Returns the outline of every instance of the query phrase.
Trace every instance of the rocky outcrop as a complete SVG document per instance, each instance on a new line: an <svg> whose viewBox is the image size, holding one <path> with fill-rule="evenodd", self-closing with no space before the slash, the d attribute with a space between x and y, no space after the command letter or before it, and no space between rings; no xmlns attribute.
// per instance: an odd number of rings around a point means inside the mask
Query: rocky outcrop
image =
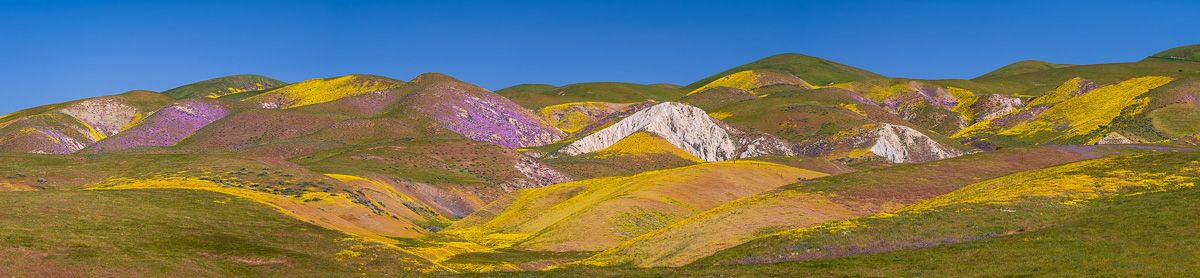
<svg viewBox="0 0 1200 278"><path fill-rule="evenodd" d="M573 134L577 135L585 135L593 131L607 126L612 123L625 118L649 107L659 104L659 102L650 100L645 102L633 104L625 107L620 110L609 114L580 129Z"/></svg>
<svg viewBox="0 0 1200 278"><path fill-rule="evenodd" d="M94 142L94 135L90 133L90 129L86 124L71 116L59 113L44 113L18 119L5 124L0 130L0 152L16 152L46 154L71 154Z"/></svg>
<svg viewBox="0 0 1200 278"><path fill-rule="evenodd" d="M122 101L113 97L102 97L85 100L59 109L56 111L78 119L94 129L96 133L94 140L99 140L111 136L120 132L132 122L144 116L139 113L139 109L126 104Z"/></svg>
<svg viewBox="0 0 1200 278"><path fill-rule="evenodd" d="M869 125L846 131L847 135L832 137L817 138L796 144L796 152L807 156L823 157L832 161L843 162L851 162L863 159L874 159L881 158L893 163L919 163L960 156L966 152L938 142L919 131L909 127L884 123L877 125Z"/></svg>
<svg viewBox="0 0 1200 278"><path fill-rule="evenodd" d="M870 148L871 152L892 162L897 163L913 162L918 163L960 156L964 154L962 151L942 145L919 131L908 127L888 124L883 124L876 133L875 143Z"/></svg>
<svg viewBox="0 0 1200 278"><path fill-rule="evenodd" d="M1130 135L1124 135L1118 132L1111 132L1096 142L1095 145L1102 145L1125 144L1132 144L1147 143L1147 140L1136 136Z"/></svg>
<svg viewBox="0 0 1200 278"><path fill-rule="evenodd" d="M1024 103L1021 98L996 94L988 94L982 96L970 105L971 110L975 111L974 122L980 122L1013 112L1022 107Z"/></svg>
<svg viewBox="0 0 1200 278"><path fill-rule="evenodd" d="M604 129L579 139L558 151L568 155L575 155L597 151L609 147L629 135L642 131L653 133L689 153L706 161L721 161L749 157L771 155L792 155L788 142L766 134L750 132L734 128L729 124L712 118L699 108L673 102L664 102L633 114Z"/></svg>

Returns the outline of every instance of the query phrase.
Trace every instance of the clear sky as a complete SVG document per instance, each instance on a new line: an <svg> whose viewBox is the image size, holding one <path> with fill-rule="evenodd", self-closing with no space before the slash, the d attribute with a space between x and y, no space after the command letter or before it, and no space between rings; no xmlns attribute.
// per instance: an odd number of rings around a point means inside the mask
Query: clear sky
<svg viewBox="0 0 1200 278"><path fill-rule="evenodd" d="M564 84L600 81L687 84L717 72L775 54L792 52L816 56L890 76L928 79L971 78L1012 62L1031 59L1074 64L1131 62L1167 48L1200 43L1200 1L857 1L672 1L419 1L191 1L2 1L0 5L0 90L0 114L35 106L140 89L159 91L210 78L243 73L259 74L289 82L357 73L376 74L406 80L424 72L440 72L493 90L524 83Z"/></svg>

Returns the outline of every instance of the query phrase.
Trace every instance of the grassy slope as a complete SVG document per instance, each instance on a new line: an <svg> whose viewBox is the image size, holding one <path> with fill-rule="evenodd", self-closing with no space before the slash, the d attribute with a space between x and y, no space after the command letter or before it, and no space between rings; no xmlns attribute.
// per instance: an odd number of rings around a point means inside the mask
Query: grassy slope
<svg viewBox="0 0 1200 278"><path fill-rule="evenodd" d="M686 92L678 89L658 86L616 82L592 82L572 84L548 89L543 91L535 92L531 89L520 88L504 89L501 95L526 108L534 109L561 104L579 102L595 102L628 103L642 102L647 100L664 101L670 101L683 96Z"/></svg>
<svg viewBox="0 0 1200 278"><path fill-rule="evenodd" d="M708 111L712 111L717 108L733 103L750 100L758 99L759 97L753 93L740 89L729 87L716 87L697 91L677 100L677 102L700 108Z"/></svg>
<svg viewBox="0 0 1200 278"><path fill-rule="evenodd" d="M869 118L841 105L844 104L855 104L859 102L845 95L841 95L828 91L834 89L821 89L825 91L813 90L798 92L787 96L778 94L763 98L736 102L710 110L710 115L725 121L750 128L755 131L768 133L792 141L801 141L808 138L824 134L832 135L844 130L874 122ZM861 105L860 111L873 108L879 110L876 106Z"/></svg>
<svg viewBox="0 0 1200 278"><path fill-rule="evenodd" d="M944 87L922 81L902 78L879 78L836 84L829 86L850 90L878 104L916 126L920 126L919 130L932 130L942 134L952 134L969 124L974 115L974 111L970 108L981 94L956 87ZM957 103L949 107L943 104Z"/></svg>
<svg viewBox="0 0 1200 278"><path fill-rule="evenodd" d="M1138 62L1134 63L1124 63L1085 65L1067 67L1015 75L1001 78L991 79L996 81L1011 82L1026 84L1032 87L1021 94L1031 96L1040 96L1066 81L1076 77L1081 77L1100 84L1109 84L1133 78L1147 76L1190 75L1200 74L1200 64L1165 62Z"/></svg>
<svg viewBox="0 0 1200 278"><path fill-rule="evenodd" d="M787 72L814 85L821 85L867 79L885 77L878 74L827 60L800 54L789 53L775 55L750 63L733 68L695 82L684 87L683 90L690 91L697 89L718 79L742 71L756 69L773 69Z"/></svg>
<svg viewBox="0 0 1200 278"><path fill-rule="evenodd" d="M751 195L795 180L799 177L815 178L826 174L771 163L748 161L730 161L703 164L666 170L652 171L631 176L591 179L520 191L492 204L448 228L444 233L458 236L496 248L512 248L543 251L596 251L612 247L621 242L654 230L739 197Z"/></svg>
<svg viewBox="0 0 1200 278"><path fill-rule="evenodd" d="M318 172L343 174L387 181L407 196L416 199L405 205L431 210L435 215L424 215L431 222L422 224L444 227L450 223L446 220L461 217L504 195L508 186L514 190L518 188L513 181L527 178L512 166L522 157L517 152L491 143L471 141L464 138L442 139L424 138L371 146L346 147L318 152L290 160Z"/></svg>
<svg viewBox="0 0 1200 278"><path fill-rule="evenodd" d="M956 87L980 94L995 94L1008 95L1022 97L1031 97L1021 94L1024 92L1037 86L1018 82L994 79L978 80L948 79L943 79L939 80L920 80L923 82L948 87Z"/></svg>
<svg viewBox="0 0 1200 278"><path fill-rule="evenodd" d="M278 88L243 100L272 108L289 108L327 102L346 97L364 94L371 92L385 90L402 86L404 82L398 80L376 76L356 74L338 77L312 79Z"/></svg>
<svg viewBox="0 0 1200 278"><path fill-rule="evenodd" d="M972 79L973 80L990 79L1006 77L1021 74L1072 66L1074 65L1059 64L1055 64L1043 61L1035 60L1026 60L1013 63L1002 67Z"/></svg>
<svg viewBox="0 0 1200 278"><path fill-rule="evenodd" d="M1174 152L1154 155L1135 155L1098 159L1018 173L969 185L953 192L915 204L898 212L827 223L818 226L791 230L769 235L719 252L694 263L695 265L757 263L821 259L926 247L1030 232L1053 227L1075 215L1084 208L1095 205L1095 200L1106 198L1123 198L1131 195L1172 190L1194 186L1198 179L1193 175L1200 170L1197 152Z"/></svg>
<svg viewBox="0 0 1200 278"><path fill-rule="evenodd" d="M744 158L741 160L760 161L784 165L824 173L831 175L852 172L856 169L844 165L835 163L825 160L815 158L796 156L764 156L758 157Z"/></svg>
<svg viewBox="0 0 1200 278"><path fill-rule="evenodd" d="M630 277L745 276L768 277L916 277L1078 276L1083 277L1134 277L1152 273L1156 276L1173 277L1189 277L1200 265L1200 240L1200 220L1193 212L1200 208L1200 188L1189 188L1093 201L1068 213L1042 218L1055 220L1041 229L1004 236L916 249L868 254L831 259L765 264L706 266L692 266L676 268L627 269L621 268L573 268L539 272L499 273L466 276L508 277L590 277L613 276ZM988 217L982 213L971 216ZM1001 218L1012 218L1008 213Z"/></svg>
<svg viewBox="0 0 1200 278"><path fill-rule="evenodd" d="M0 192L0 265L5 265L4 275L21 276L217 276L305 276L318 277L359 275L364 272L376 274L402 274L425 270L438 270L436 266L390 246L365 241L288 217L267 206L240 198L205 191L160 189L156 190Z"/></svg>
<svg viewBox="0 0 1200 278"><path fill-rule="evenodd" d="M429 232L420 226L422 218L401 203L402 195L393 193L386 185L340 176L336 178L317 173L283 160L216 153L206 154L116 154L90 157L4 154L4 158L12 163L0 167L0 173L6 174L0 183L19 190L36 188L71 189L85 188L115 190L159 188L174 188L204 190L239 196L270 205L291 216L325 227L385 242L395 242L384 236L415 237Z"/></svg>
<svg viewBox="0 0 1200 278"><path fill-rule="evenodd" d="M162 92L163 94L177 99L207 97L218 97L245 92L267 90L280 87L287 85L288 83L258 75L245 74L243 75L235 75L215 78L186 85Z"/></svg>
<svg viewBox="0 0 1200 278"><path fill-rule="evenodd" d="M548 106L538 109L535 113L549 124L558 128L568 134L580 132L584 128L612 113L621 110L631 104L625 104L601 102L577 102Z"/></svg>
<svg viewBox="0 0 1200 278"><path fill-rule="evenodd" d="M781 189L737 200L697 215L668 227L639 237L583 261L583 265L604 266L624 265L635 266L679 266L758 237L785 230L816 225L821 223L893 211L929 198L950 192L974 182L1018 172L1082 160L1107 154L1117 154L1141 150L1127 148L1071 147L1040 147L1036 148L1011 148L920 164L902 165L837 175L808 182L790 185Z"/></svg>
<svg viewBox="0 0 1200 278"><path fill-rule="evenodd" d="M1067 99L1050 107L1043 112L1023 123L997 133L988 140L1001 145L1040 144L1052 143L1061 144L1092 144L1112 131L1113 122L1120 120L1123 114L1136 114L1142 111L1149 99L1140 97L1151 90L1176 80L1171 77L1150 76L1127 80L1119 83L1101 87L1082 95ZM969 134L958 134L962 137Z"/></svg>
<svg viewBox="0 0 1200 278"><path fill-rule="evenodd" d="M792 85L797 88L807 89L811 88L811 85L797 77L781 70L761 69L752 69L731 74L715 80L701 87L689 92L689 95L704 91L708 89L719 87L728 87L753 92L757 95L764 95L769 93L756 91L756 89L776 85Z"/></svg>
<svg viewBox="0 0 1200 278"><path fill-rule="evenodd" d="M1155 141L1182 138L1200 133L1200 108L1197 104L1195 89L1200 87L1200 77L1194 76L1184 76L1166 85L1153 89L1138 98L1148 100L1140 113L1125 113L1117 119L1112 129L1130 132L1149 141Z"/></svg>
<svg viewBox="0 0 1200 278"><path fill-rule="evenodd" d="M1150 56L1140 61L1141 62L1185 62L1200 63L1200 44L1195 45L1191 45L1178 47L1166 50Z"/></svg>
<svg viewBox="0 0 1200 278"><path fill-rule="evenodd" d="M517 93L539 93L557 88L557 86L546 84L520 84L494 91L495 93L506 96L510 94Z"/></svg>

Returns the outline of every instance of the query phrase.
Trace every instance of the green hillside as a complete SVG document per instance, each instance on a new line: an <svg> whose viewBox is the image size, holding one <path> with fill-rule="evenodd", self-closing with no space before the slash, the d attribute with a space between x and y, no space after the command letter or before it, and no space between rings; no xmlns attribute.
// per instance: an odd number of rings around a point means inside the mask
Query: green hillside
<svg viewBox="0 0 1200 278"><path fill-rule="evenodd" d="M287 85L287 83L259 75L246 74L242 75L235 75L215 78L194 83L168 90L162 93L177 99L208 97L220 97L234 94L257 91L269 90Z"/></svg>
<svg viewBox="0 0 1200 278"><path fill-rule="evenodd" d="M1086 160L1092 157L1142 151L1138 149L1118 148L1093 148L1044 147L1016 149L1011 148L921 164L912 164L855 172L793 184L776 190L730 202L667 227L631 240L578 263L582 266L625 266L652 267L685 265L724 249L742 244L759 237L792 229L813 226L832 221L848 219L894 211L958 189L978 181L1070 162ZM725 227L714 230L714 226Z"/></svg>
<svg viewBox="0 0 1200 278"><path fill-rule="evenodd" d="M1074 65L1059 64L1055 64L1043 61L1035 60L1026 60L1013 63L997 69L972 79L973 80L990 79L999 78L1045 70L1067 67Z"/></svg>
<svg viewBox="0 0 1200 278"><path fill-rule="evenodd" d="M1177 62L1200 63L1200 44L1192 45L1178 47L1166 50L1155 54L1141 60L1138 62Z"/></svg>
<svg viewBox="0 0 1200 278"><path fill-rule="evenodd" d="M503 95L508 95L516 93L539 93L554 89L559 87L547 84L520 84L493 91L496 93Z"/></svg>
<svg viewBox="0 0 1200 278"><path fill-rule="evenodd" d="M1148 76L1187 75L1200 75L1200 64L1164 62L1137 62L1135 63L1126 63L1083 65L1052 69L992 79L993 80L1027 84L1034 87L1021 94L1028 96L1039 96L1068 80L1079 77L1101 84L1107 84L1132 78Z"/></svg>
<svg viewBox="0 0 1200 278"><path fill-rule="evenodd" d="M554 87L542 84L532 84L520 85L500 90L497 93L524 107L534 109L561 104L577 102L597 102L628 103L643 102L648 100L661 101L670 101L683 96L687 93L675 88L659 86L617 82L593 82L572 84L559 87Z"/></svg>
<svg viewBox="0 0 1200 278"><path fill-rule="evenodd" d="M815 85L824 85L859 80L885 77L875 73L815 57L792 53L785 53L771 56L727 70L692 83L682 88L687 91L692 91L723 77L742 71L757 69L771 69L784 71Z"/></svg>
<svg viewBox="0 0 1200 278"><path fill-rule="evenodd" d="M275 208L234 196L197 190L157 189L157 190L5 192L0 202L0 257L6 276L157 276L166 274L188 276L261 276L319 277L360 275L364 273L420 274L424 271L445 272L440 267L394 247L343 234L286 216Z"/></svg>

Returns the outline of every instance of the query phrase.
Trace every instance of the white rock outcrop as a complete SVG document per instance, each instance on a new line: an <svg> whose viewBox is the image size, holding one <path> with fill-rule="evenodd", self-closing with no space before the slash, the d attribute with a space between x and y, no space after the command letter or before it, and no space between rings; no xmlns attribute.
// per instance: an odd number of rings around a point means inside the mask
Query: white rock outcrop
<svg viewBox="0 0 1200 278"><path fill-rule="evenodd" d="M884 123L876 133L877 137L874 144L870 148L871 152L894 163L919 162L924 162L960 156L964 154L962 151L948 147L935 141L919 131L905 126L893 125Z"/></svg>
<svg viewBox="0 0 1200 278"><path fill-rule="evenodd" d="M677 147L706 161L720 161L764 155L793 155L786 141L772 137L764 137L761 133L750 136L748 132L735 130L726 130L729 126L707 115L705 111L699 108L674 102L664 102L637 112L604 129L577 140L563 148L558 152L569 155L577 155L597 151L608 147L636 132L645 131L658 135ZM736 136L740 134L749 136Z"/></svg>
<svg viewBox="0 0 1200 278"><path fill-rule="evenodd" d="M74 117L85 123L97 132L100 137L93 139L98 140L117 134L138 118L147 115L140 115L138 109L128 105L119 100L109 97L102 97L90 99L58 109L58 112Z"/></svg>
<svg viewBox="0 0 1200 278"><path fill-rule="evenodd" d="M1148 143L1148 141L1134 135L1127 136L1117 132L1111 132L1093 144L1098 145L1106 145L1127 144L1131 144Z"/></svg>
<svg viewBox="0 0 1200 278"><path fill-rule="evenodd" d="M971 105L971 108L977 111L974 119L976 122L985 121L1003 115L1010 113L1024 106L1024 102L1021 98L996 94L989 94L979 97L981 98Z"/></svg>

